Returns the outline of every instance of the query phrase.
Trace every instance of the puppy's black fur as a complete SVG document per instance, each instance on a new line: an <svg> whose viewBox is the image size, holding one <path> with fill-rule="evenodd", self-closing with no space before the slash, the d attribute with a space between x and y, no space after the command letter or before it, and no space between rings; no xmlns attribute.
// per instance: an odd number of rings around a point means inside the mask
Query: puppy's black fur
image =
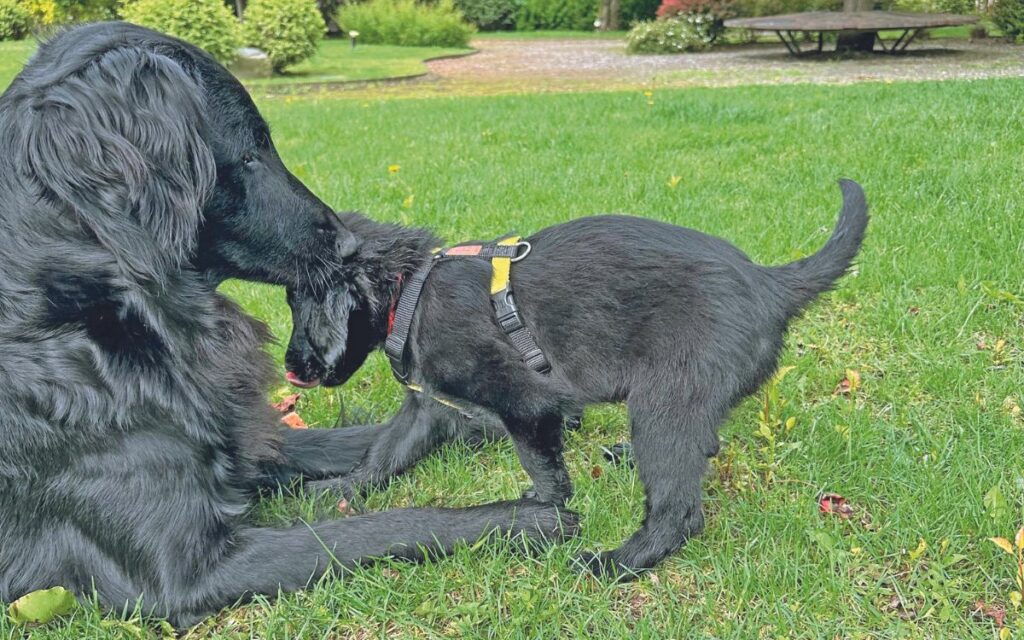
<svg viewBox="0 0 1024 640"><path fill-rule="evenodd" d="M718 453L718 427L738 401L755 391L775 370L788 323L844 273L860 249L868 219L864 194L855 182L841 181L844 205L833 235L817 254L781 267L760 267L723 239L651 220L618 216L586 218L549 228L529 238L533 253L512 267L512 283L526 323L553 366L549 375L529 370L497 323L489 299L490 262L481 258L440 260L425 283L408 343L411 379L427 388L424 396L411 397L388 433L353 476L318 485L348 487L384 480L379 461L398 458L404 463L459 428L444 424L428 395L447 396L485 409L503 421L541 500L562 505L573 491L562 458L562 420L594 402L626 402L631 416L634 459L646 491L646 515L642 527L618 550L584 557L592 571L629 575L654 566L703 527L700 483L708 458ZM378 224L351 213L341 218L362 243L328 289L292 289L289 298L296 327L285 363L297 376L330 384L342 384L362 363L368 352L386 339L388 310L411 275L440 243L430 232ZM404 437L394 429L399 423L414 434Z"/></svg>
<svg viewBox="0 0 1024 640"><path fill-rule="evenodd" d="M8 602L34 590L61 585L112 610L141 608L183 627L246 596L299 589L332 565L351 566L385 555L418 558L424 549L437 554L496 529L542 538L574 522L547 505L526 501L463 510L409 509L282 529L252 527L243 519L250 491L298 476L324 478L349 472L374 440L372 433L283 429L265 401L272 366L264 350L266 328L215 291L224 278L237 277L300 288L329 281L338 262L354 251L356 240L329 209L287 171L274 149L267 126L241 85L209 56L186 43L134 26L109 22L72 29L44 44L0 99L0 599Z"/></svg>

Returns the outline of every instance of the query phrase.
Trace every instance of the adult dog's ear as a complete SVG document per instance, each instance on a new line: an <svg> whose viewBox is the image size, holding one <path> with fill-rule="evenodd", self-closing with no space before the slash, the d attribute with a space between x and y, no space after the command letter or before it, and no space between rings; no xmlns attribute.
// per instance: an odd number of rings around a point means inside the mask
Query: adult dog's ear
<svg viewBox="0 0 1024 640"><path fill-rule="evenodd" d="M114 255L123 273L134 280L161 281L168 270L178 267L193 250L205 199L217 179L214 159L202 137L205 108L202 91L196 79L175 60L146 49L128 46L104 51L73 72L41 88L32 105L24 140L27 165L42 191L41 196L68 208L106 249Z"/></svg>

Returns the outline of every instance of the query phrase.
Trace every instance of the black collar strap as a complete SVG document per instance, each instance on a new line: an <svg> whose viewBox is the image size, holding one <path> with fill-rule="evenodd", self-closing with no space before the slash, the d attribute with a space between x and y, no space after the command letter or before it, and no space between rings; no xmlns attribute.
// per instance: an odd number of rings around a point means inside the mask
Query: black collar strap
<svg viewBox="0 0 1024 640"><path fill-rule="evenodd" d="M393 325L385 343L385 352L390 362L392 370L397 380L410 387L409 375L405 361L406 347L413 318L424 285L434 265L441 260L455 258L490 258L492 266L491 294L493 307L499 324L528 366L540 373L550 372L550 364L525 324L513 297L510 275L511 264L525 258L531 250L530 244L520 240L519 236L510 236L492 243L459 245L435 251L434 256L416 271L403 288L396 306Z"/></svg>

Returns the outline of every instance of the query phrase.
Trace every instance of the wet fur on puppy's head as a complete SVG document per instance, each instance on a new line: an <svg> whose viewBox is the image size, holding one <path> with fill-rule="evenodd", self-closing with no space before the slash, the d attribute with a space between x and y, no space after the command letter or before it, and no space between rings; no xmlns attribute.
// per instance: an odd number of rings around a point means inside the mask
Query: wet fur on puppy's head
<svg viewBox="0 0 1024 640"><path fill-rule="evenodd" d="M440 244L438 238L425 229L378 223L356 213L338 214L342 224L353 233L357 247L332 274L332 279L324 286L288 287L288 301L292 311L293 329L285 359L290 381L299 386L336 386L344 383L359 369L371 351L386 339L390 309L402 285L424 262L430 250Z"/></svg>

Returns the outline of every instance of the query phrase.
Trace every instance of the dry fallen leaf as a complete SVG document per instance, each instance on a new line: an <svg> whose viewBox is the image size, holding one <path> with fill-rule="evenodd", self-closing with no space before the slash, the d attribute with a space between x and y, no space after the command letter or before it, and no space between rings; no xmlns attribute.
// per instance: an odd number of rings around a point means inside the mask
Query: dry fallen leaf
<svg viewBox="0 0 1024 640"><path fill-rule="evenodd" d="M987 606L983 600L977 600L971 613L974 618L978 619L991 618L998 629L1004 627L1004 624L1006 615L1006 611L1004 607L997 604Z"/></svg>
<svg viewBox="0 0 1024 640"><path fill-rule="evenodd" d="M603 469L600 465L596 465L592 467L590 474L592 478L596 479L600 478L603 474Z"/></svg>
<svg viewBox="0 0 1024 640"><path fill-rule="evenodd" d="M852 507L843 496L836 494L825 494L818 499L820 513L824 515L836 515L845 520L850 518L855 510Z"/></svg>
<svg viewBox="0 0 1024 640"><path fill-rule="evenodd" d="M846 376L842 379L833 392L833 395L849 395L856 391L860 386L861 378L859 372L853 369L846 369Z"/></svg>
<svg viewBox="0 0 1024 640"><path fill-rule="evenodd" d="M309 427L304 422L297 412L291 411L293 412L288 413L281 418L281 421L289 427L295 429L305 429Z"/></svg>
<svg viewBox="0 0 1024 640"><path fill-rule="evenodd" d="M294 411L301 394L299 393L295 393L285 397L277 403L272 404L273 408L281 413L286 414Z"/></svg>
<svg viewBox="0 0 1024 640"><path fill-rule="evenodd" d="M349 503L346 499L342 498L337 504L337 508L338 512L344 515L349 515L355 512L354 511Z"/></svg>
<svg viewBox="0 0 1024 640"><path fill-rule="evenodd" d="M893 613L903 620L911 620L917 617L917 612L915 606L907 607L898 595L893 595L887 605L887 610Z"/></svg>

